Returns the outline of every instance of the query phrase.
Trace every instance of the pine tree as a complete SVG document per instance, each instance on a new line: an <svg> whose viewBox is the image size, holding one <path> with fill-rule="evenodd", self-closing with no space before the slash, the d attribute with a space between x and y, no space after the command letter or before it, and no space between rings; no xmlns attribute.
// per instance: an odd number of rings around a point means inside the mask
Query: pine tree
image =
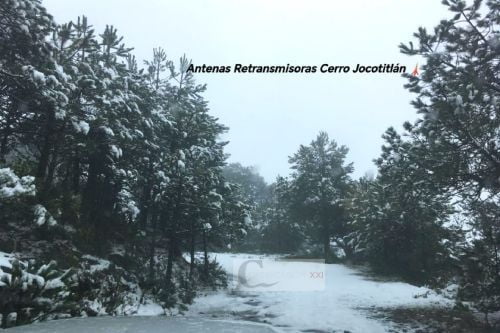
<svg viewBox="0 0 500 333"><path fill-rule="evenodd" d="M263 230L268 222L267 213L266 211L270 204L270 188L263 178L254 167L246 167L238 163L233 163L224 167L223 173L225 178L228 182L236 184L238 187L239 200L250 207L251 221L251 225L247 227L247 235L243 239L242 244L232 244L232 250L245 252L249 251L253 251L261 247Z"/></svg>
<svg viewBox="0 0 500 333"><path fill-rule="evenodd" d="M399 275L416 284L446 282L438 279L433 280L434 277L445 277L453 263L450 259L451 249L447 244L455 240L452 230L444 226L453 212L450 206L448 194L427 179L427 171L419 167L420 156L416 154L418 143L403 139L393 128L389 128L384 135L385 142L381 157L375 161L379 169L378 179L368 182L363 180L358 186L358 190L351 205L353 212L351 225L358 231L349 236L355 251L366 259L377 271Z"/></svg>
<svg viewBox="0 0 500 333"><path fill-rule="evenodd" d="M286 178L278 176L275 182L271 187L271 201L266 207L265 213L266 223L262 231L262 246L265 251L275 253L288 253L298 251L304 240L304 235L298 222L294 220L291 213L292 195L290 185L290 181Z"/></svg>
<svg viewBox="0 0 500 333"><path fill-rule="evenodd" d="M292 213L299 220L303 220L306 224L304 228L306 232L313 240L321 243L323 247L323 253L325 260L330 261L330 243L333 237L343 237L345 218L344 202L348 194L350 179L349 175L353 170L352 164L344 164L348 149L344 146L338 146L336 142L329 139L325 132L321 132L315 140L308 146L300 146L299 150L289 160L291 167L294 171L292 175L292 184L293 198Z"/></svg>
<svg viewBox="0 0 500 333"><path fill-rule="evenodd" d="M156 294L161 289L165 290L164 304L169 306L191 299L199 274L195 260L190 261L190 279L179 278L184 269L181 253L188 249L192 254L202 244L204 251L237 240L245 234L250 209L239 200L235 187L224 179L222 169L225 164L224 142L219 137L228 129L209 113L208 104L202 95L207 87L196 83L192 74L186 71L190 61L182 56L177 69L161 47L153 51L153 59L141 68L115 28L109 24L101 34L97 35L85 16L61 25L56 24L37 0L6 0L0 4L0 79L0 183L1 230L8 228L20 238L11 247L18 250L33 238L44 244L40 252L55 253L57 243L64 243L74 250L116 258L136 273L143 288ZM203 266L204 281L216 285L223 279L215 265L206 259ZM75 259L71 251L59 255L72 263ZM142 267L145 260L149 260L149 269L145 273ZM168 257L164 264L162 254L166 251ZM118 255L115 248L123 249Z"/></svg>
<svg viewBox="0 0 500 333"><path fill-rule="evenodd" d="M461 261L464 265L462 273L463 280L461 284L469 298L475 300L477 306L489 311L496 306L483 307L480 303L485 299L484 289L480 285L496 285L497 279L488 268L491 262L497 261L497 254L493 250L497 241L487 226L495 224L498 220L494 214L484 214L484 210L493 211L500 205L500 160L499 137L500 119L499 115L500 99L499 57L500 53L500 4L496 1L480 1L444 0L443 4L447 6L453 16L440 22L431 33L421 27L415 35L419 44L414 46L412 42L400 46L402 52L409 55L419 55L426 60L421 77L408 77L409 81L406 87L418 96L412 103L422 117L413 124L407 123L405 127L414 140L421 143L419 164L427 173L428 178L460 199L462 208L469 217L472 228L479 238L465 249ZM497 287L490 289L489 301L498 303ZM470 261L479 261L473 270ZM473 254L485 251L484 245L488 249L479 257ZM483 280L477 279L475 274L482 275ZM489 224L484 222L491 217Z"/></svg>

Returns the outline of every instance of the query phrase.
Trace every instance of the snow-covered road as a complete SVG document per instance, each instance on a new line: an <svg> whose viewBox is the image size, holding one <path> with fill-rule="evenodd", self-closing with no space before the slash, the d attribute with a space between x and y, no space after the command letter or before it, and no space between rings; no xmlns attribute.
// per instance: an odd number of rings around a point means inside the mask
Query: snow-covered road
<svg viewBox="0 0 500 333"><path fill-rule="evenodd" d="M228 290L208 291L197 297L185 316L168 317L155 315L164 311L155 304L144 304L138 313L144 316L116 317L80 318L53 321L7 329L6 332L43 333L152 333L175 332L183 333L200 332L263 332L321 332L376 333L401 331L401 327L382 319L375 319L374 310L401 307L433 307L450 306L449 301L432 293L427 289L400 282L376 281L347 266L335 264L326 265L301 261L283 263L278 257L223 253L212 254L232 278ZM243 262L250 262L246 270L240 270ZM273 282L261 288L253 287L265 282ZM242 287L242 280L237 278L243 274L245 279ZM307 281L307 277L316 278L313 282ZM301 274L303 279L295 279ZM427 297L417 297L426 293ZM405 332L413 332L410 328Z"/></svg>
<svg viewBox="0 0 500 333"><path fill-rule="evenodd" d="M164 317L106 317L78 318L52 321L30 325L17 327L5 330L6 333L99 333L206 333L210 332L231 333L273 333L272 329L264 325L216 320L208 320L200 318Z"/></svg>
<svg viewBox="0 0 500 333"><path fill-rule="evenodd" d="M364 276L357 271L342 265L330 264L324 266L324 290L302 291L297 290L279 291L242 291L235 290L235 284L226 292L207 293L205 297L199 297L188 312L188 316L203 316L230 319L236 318L269 323L273 326L285 332L331 332L372 333L387 332L394 326L390 322L373 319L371 309L398 307L416 307L445 306L449 303L444 299L432 293L426 297L416 297L427 293L429 289L416 287L406 283L374 281ZM235 273L234 262L247 258L253 260L258 259L269 260L269 257L261 257L253 255L231 254L216 254L217 259L229 273ZM266 262L264 266L269 266L270 262Z"/></svg>

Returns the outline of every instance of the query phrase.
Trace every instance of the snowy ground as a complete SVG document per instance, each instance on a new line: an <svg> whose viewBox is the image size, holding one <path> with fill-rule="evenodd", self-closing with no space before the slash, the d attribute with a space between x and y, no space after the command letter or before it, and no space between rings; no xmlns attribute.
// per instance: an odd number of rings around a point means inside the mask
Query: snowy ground
<svg viewBox="0 0 500 333"><path fill-rule="evenodd" d="M164 333L168 332L177 333L205 333L209 332L232 333L271 333L274 331L265 325L217 320L209 320L198 318L164 317L104 317L82 318L52 321L30 325L17 327L5 330L6 333L13 333L17 332L28 333L133 333Z"/></svg>
<svg viewBox="0 0 500 333"><path fill-rule="evenodd" d="M420 288L401 282L386 282L374 281L343 265L330 264L324 266L324 290L305 291L300 288L281 291L266 291L264 287L252 292L248 288L244 291L238 290L234 281L227 292L208 293L205 297L199 297L189 310L188 316L203 316L230 319L241 319L268 323L284 332L369 332L374 333L390 331L393 326L391 322L373 319L372 309L399 307L418 307L445 306L449 304L446 300L434 294L423 297L417 297L429 291L425 288ZM260 257L253 255L216 254L217 259L230 274L235 273L235 261L240 265L242 259L246 258L252 260L258 259L269 260L269 257ZM271 281L284 278L281 276L268 276L274 274L272 269L263 271L266 280ZM250 283L253 278L262 282L263 276L245 274ZM264 267L273 264L265 261ZM307 273L307 268L297 268ZM252 263L253 268L259 268L256 264Z"/></svg>
<svg viewBox="0 0 500 333"><path fill-rule="evenodd" d="M325 265L306 261L284 262L277 257L240 254L226 254L212 254L228 273L231 278L229 289L221 291L209 291L198 297L183 317L157 316L165 313L162 308L152 302L141 305L138 310L138 316L86 318L53 321L9 329L5 332L46 333L63 333L104 332L109 333L212 332L313 332L372 333L401 331L401 327L375 316L377 310L391 308L441 307L450 305L449 301L434 294L425 288L419 288L405 283L376 281L351 268L336 264ZM0 256L2 266L9 266L8 258ZM405 332L413 332L410 328Z"/></svg>

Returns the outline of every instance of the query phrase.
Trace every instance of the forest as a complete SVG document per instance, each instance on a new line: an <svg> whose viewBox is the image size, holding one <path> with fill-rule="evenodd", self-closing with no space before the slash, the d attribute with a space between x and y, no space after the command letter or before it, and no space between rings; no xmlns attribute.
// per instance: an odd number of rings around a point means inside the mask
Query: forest
<svg viewBox="0 0 500 333"><path fill-rule="evenodd" d="M500 1L443 0L451 14L430 31L419 27L411 42L399 44L401 54L423 60L419 77L404 73L418 120L404 123L402 130L391 127L385 131L380 155L373 160L378 172L354 179L354 165L349 162L349 148L335 140L335 133L320 132L311 142L302 144L289 158L290 174L279 176L269 185L254 167L229 162L223 137L229 129L211 114L204 93L207 87L196 82L188 56L172 61L161 47L152 50L151 58L141 64L112 24L97 32L85 15L59 25L38 0L3 0L0 4L0 315L3 328L44 320L83 316L133 314L136 303L156 302L171 314L186 311L200 290L227 287L227 275L209 252L273 253L296 258L323 258L327 264L339 263L369 267L374 274L392 277L448 295L457 311L478 313L485 327L496 328L500 309L500 34Z"/></svg>

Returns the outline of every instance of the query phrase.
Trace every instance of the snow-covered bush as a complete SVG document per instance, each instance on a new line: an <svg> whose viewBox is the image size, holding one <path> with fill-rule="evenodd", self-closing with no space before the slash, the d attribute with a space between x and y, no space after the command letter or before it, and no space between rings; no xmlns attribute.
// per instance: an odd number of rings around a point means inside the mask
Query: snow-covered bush
<svg viewBox="0 0 500 333"><path fill-rule="evenodd" d="M64 312L68 305L66 299L69 293L69 286L72 273L70 269L63 271L58 269L54 260L44 265L37 265L34 260L22 261L13 256L0 252L0 312L2 315L2 327L7 327L8 325L28 323L37 319L41 319L57 312ZM15 318L15 320L7 320L10 318Z"/></svg>
<svg viewBox="0 0 500 333"><path fill-rule="evenodd" d="M198 291L203 288L209 288L214 289L227 287L227 276L225 272L216 261L208 261L206 266L200 259L195 259L194 271L190 272L190 265L183 257L179 258L173 262L172 271L172 278L169 284L165 278L168 270L167 259L165 255L159 255L155 257L155 269L156 273L152 282L150 276L143 275L140 280L147 281L144 286L153 286L150 291L155 295L155 299L167 312L174 313L185 311L193 301Z"/></svg>
<svg viewBox="0 0 500 333"><path fill-rule="evenodd" d="M57 224L56 220L52 217L45 207L39 204L38 204L34 206L34 214L35 218L34 221L37 226L41 226L46 224L49 226L53 226Z"/></svg>
<svg viewBox="0 0 500 333"><path fill-rule="evenodd" d="M56 261L51 261L47 264L38 265L34 260L21 261L16 256L0 252L0 312L3 327L25 324L38 320L63 318L77 316L120 315L130 315L136 313L144 294L139 286L137 277L111 262L107 260L89 255L81 256L79 266L63 270L57 267Z"/></svg>
<svg viewBox="0 0 500 333"><path fill-rule="evenodd" d="M92 316L107 314L118 315L124 315L133 314L139 303L142 293L137 280L136 276L128 272L122 268L107 260L99 258L90 255L86 255L81 258L80 266L73 278L76 284L74 290L72 288L73 296L78 303L81 314Z"/></svg>
<svg viewBox="0 0 500 333"><path fill-rule="evenodd" d="M186 308L186 304L191 304L196 292L196 287L190 279L188 274L186 274L187 268L186 262L182 258L172 263L172 278L170 282L166 280L168 268L167 261L167 256L163 255L159 255L155 257L155 273L153 280L152 281L150 276L144 278L144 280L149 282L146 284L153 286L152 291L155 296L157 302L165 309L171 312L176 310L176 305L180 311Z"/></svg>
<svg viewBox="0 0 500 333"><path fill-rule="evenodd" d="M209 287L213 289L223 288L227 287L228 283L227 274L217 261L215 259L210 261L209 261L206 267L200 266L199 270L204 270L201 272L202 276L202 280L205 286Z"/></svg>
<svg viewBox="0 0 500 333"><path fill-rule="evenodd" d="M0 168L0 219L9 222L13 222L21 220L32 220L34 224L39 227L44 225L53 226L57 224L56 220L52 216L43 205L39 204L32 205L36 191L34 176L26 176L20 177L10 168Z"/></svg>
<svg viewBox="0 0 500 333"><path fill-rule="evenodd" d="M0 168L0 201L13 200L20 197L25 196L32 196L35 194L35 190L34 177L30 176L19 177L15 174L13 170L9 168Z"/></svg>

